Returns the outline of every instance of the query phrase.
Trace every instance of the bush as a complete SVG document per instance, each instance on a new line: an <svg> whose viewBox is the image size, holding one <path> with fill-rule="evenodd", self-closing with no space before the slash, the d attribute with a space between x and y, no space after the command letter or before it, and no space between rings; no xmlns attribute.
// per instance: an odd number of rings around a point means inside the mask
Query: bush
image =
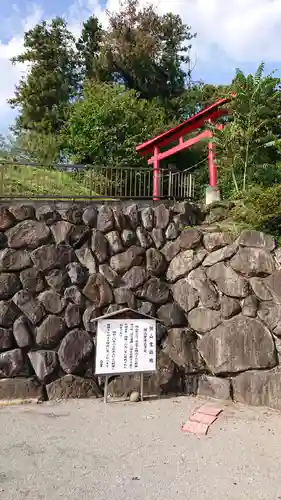
<svg viewBox="0 0 281 500"><path fill-rule="evenodd" d="M232 210L231 215L235 221L247 227L270 233L275 236L277 240L281 243L281 183L268 188L254 187L250 189L242 196L238 199L236 205Z"/></svg>

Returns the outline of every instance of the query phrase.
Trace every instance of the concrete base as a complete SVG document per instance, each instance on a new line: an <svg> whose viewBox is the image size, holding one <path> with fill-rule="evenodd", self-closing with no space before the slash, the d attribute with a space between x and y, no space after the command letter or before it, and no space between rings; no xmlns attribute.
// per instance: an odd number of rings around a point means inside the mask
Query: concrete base
<svg viewBox="0 0 281 500"><path fill-rule="evenodd" d="M205 201L206 205L209 205L215 202L217 202L221 201L219 188L218 187L208 186L206 189L206 196Z"/></svg>

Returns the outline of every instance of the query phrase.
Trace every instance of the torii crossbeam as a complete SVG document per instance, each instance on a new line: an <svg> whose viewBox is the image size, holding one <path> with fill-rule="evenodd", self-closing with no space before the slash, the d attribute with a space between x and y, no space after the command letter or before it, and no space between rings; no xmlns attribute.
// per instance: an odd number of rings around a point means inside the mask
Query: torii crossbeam
<svg viewBox="0 0 281 500"><path fill-rule="evenodd" d="M213 124L219 118L227 114L228 110L222 107L231 101L233 97L221 99L183 122L175 127L166 131L158 136L151 139L136 147L136 151L143 156L151 156L147 163L153 166L153 200L160 200L160 161L188 148L192 146L203 139L210 139L208 143L208 157L209 179L209 188L218 198L217 173L212 139L212 133L209 129L202 132L196 136L185 140L185 137L192 132L201 128L208 122ZM161 148L175 142L178 141L178 144L163 152ZM221 130L223 125L219 124L215 126Z"/></svg>

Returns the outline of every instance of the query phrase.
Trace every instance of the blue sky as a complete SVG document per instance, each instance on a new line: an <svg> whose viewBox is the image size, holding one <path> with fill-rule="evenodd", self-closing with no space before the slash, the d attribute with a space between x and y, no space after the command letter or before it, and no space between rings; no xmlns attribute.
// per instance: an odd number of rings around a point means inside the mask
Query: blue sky
<svg viewBox="0 0 281 500"><path fill-rule="evenodd" d="M197 33L197 37L193 45L192 62L195 67L193 75L194 80L202 80L212 83L226 83L230 81L238 67L247 73L253 72L263 59L266 63L266 69L269 73L272 69L281 69L281 0L172 0L141 0L142 3L153 3L161 13L171 11L181 15L185 22L191 26L193 31ZM50 19L57 15L64 16L74 34L78 35L83 21L93 13L99 16L102 22L106 22L106 16L105 9L118 10L119 0L10 0L0 0L0 126L0 131L6 132L14 119L14 112L10 110L6 100L13 95L14 88L20 77L25 74L27 68L19 66L13 67L9 60L22 51L24 30L29 29L42 19Z"/></svg>

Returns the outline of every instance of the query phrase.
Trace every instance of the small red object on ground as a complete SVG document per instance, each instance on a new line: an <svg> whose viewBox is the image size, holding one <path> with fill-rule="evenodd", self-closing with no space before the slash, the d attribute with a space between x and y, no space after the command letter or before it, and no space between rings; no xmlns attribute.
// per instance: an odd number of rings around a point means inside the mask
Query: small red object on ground
<svg viewBox="0 0 281 500"><path fill-rule="evenodd" d="M216 420L218 416L223 410L223 408L215 407L210 405L205 405L201 407L194 413L191 416L183 426L181 431L192 433L197 435L202 434L206 435L208 431L211 424Z"/></svg>

